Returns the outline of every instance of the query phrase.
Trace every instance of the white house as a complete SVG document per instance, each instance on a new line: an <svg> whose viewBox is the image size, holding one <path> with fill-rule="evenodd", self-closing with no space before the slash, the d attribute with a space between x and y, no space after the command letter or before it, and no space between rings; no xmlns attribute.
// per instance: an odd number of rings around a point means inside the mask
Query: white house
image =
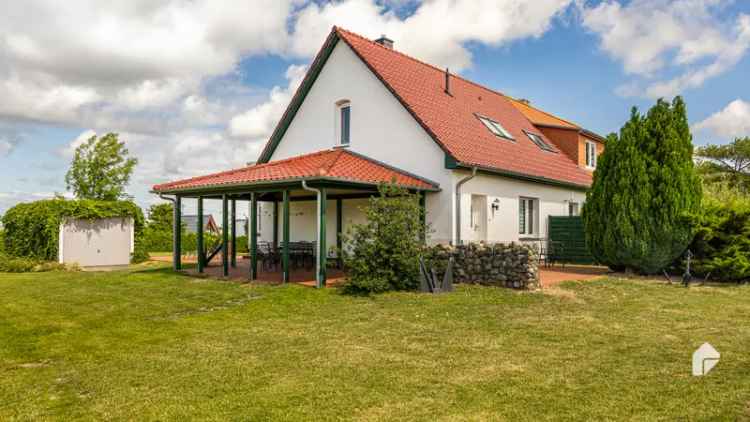
<svg viewBox="0 0 750 422"><path fill-rule="evenodd" d="M334 26L255 165L229 171L155 186L153 191L181 198L223 198L225 203L248 199L257 206L258 240L284 244L283 239L317 241L318 247L337 244L338 234L363 217L358 209L379 183L392 182L423 194L427 221L433 227L427 242L510 241L546 237L547 216L578 214L604 141L600 136L530 105L398 52L392 41L384 37L374 41ZM284 232L279 233L279 218Z"/></svg>

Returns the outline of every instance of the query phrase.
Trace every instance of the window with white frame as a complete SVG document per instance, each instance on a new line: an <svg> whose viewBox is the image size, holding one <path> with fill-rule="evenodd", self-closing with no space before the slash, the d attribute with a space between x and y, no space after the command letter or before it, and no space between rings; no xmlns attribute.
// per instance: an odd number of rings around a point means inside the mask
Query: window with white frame
<svg viewBox="0 0 750 422"><path fill-rule="evenodd" d="M336 118L336 122L337 144L346 146L350 144L351 140L351 103L347 100L341 100L336 103L337 109Z"/></svg>
<svg viewBox="0 0 750 422"><path fill-rule="evenodd" d="M539 208L538 203L538 199L521 197L519 200L519 234L523 236L532 236L538 233L537 227Z"/></svg>
<svg viewBox="0 0 750 422"><path fill-rule="evenodd" d="M580 215L580 207L579 203L575 202L569 202L568 205L569 216L576 216Z"/></svg>
<svg viewBox="0 0 750 422"><path fill-rule="evenodd" d="M499 137L502 137L510 140L514 140L513 136L498 122L487 117L479 115L476 115L479 120L487 127L490 132Z"/></svg>
<svg viewBox="0 0 750 422"><path fill-rule="evenodd" d="M596 143L590 141L586 141L586 166L590 168L596 168L597 160L597 152Z"/></svg>
<svg viewBox="0 0 750 422"><path fill-rule="evenodd" d="M554 152L554 150L540 135L529 132L525 132L532 142L534 142L537 146L543 150L551 152Z"/></svg>

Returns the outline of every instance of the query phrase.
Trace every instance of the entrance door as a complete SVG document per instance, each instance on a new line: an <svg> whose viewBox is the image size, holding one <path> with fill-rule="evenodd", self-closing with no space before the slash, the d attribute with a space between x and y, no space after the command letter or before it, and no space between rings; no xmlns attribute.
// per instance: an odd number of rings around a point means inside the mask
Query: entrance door
<svg viewBox="0 0 750 422"><path fill-rule="evenodd" d="M484 195L472 195L471 202L471 219L470 223L473 234L473 239L476 241L487 241L487 197Z"/></svg>

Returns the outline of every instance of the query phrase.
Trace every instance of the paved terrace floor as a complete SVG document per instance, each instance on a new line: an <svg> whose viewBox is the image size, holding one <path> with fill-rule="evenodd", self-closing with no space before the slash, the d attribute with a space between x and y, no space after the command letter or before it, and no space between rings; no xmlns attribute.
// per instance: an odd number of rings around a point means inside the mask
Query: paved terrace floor
<svg viewBox="0 0 750 422"><path fill-rule="evenodd" d="M585 281L594 279L604 276L609 270L605 267L601 267L577 265L568 265L562 266L558 264L552 267L540 267L540 274L542 287L550 287L565 281ZM290 282L311 286L315 286L315 273L314 268L293 268L290 274ZM230 267L229 279L239 281L247 281L249 277L249 260L238 257L237 268ZM259 261L259 274L256 282L260 283L279 284L283 281L280 270L266 270ZM217 255L205 269L204 276L221 278L221 257ZM344 274L341 270L329 268L327 272L327 286L335 286L343 282ZM171 262L171 256L155 256L151 260L166 262ZM194 256L183 256L182 262L188 264L197 262ZM187 274L197 275L197 270L193 268L184 270Z"/></svg>

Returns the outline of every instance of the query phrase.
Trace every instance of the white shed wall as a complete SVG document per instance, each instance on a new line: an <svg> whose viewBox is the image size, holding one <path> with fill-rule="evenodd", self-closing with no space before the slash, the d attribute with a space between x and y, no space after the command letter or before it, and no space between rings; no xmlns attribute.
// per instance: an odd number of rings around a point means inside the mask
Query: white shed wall
<svg viewBox="0 0 750 422"><path fill-rule="evenodd" d="M60 233L61 237L59 254L60 262L71 264L75 263L83 267L112 266L129 265L134 241L134 227L132 218L111 218L95 220L67 219L61 226Z"/></svg>

